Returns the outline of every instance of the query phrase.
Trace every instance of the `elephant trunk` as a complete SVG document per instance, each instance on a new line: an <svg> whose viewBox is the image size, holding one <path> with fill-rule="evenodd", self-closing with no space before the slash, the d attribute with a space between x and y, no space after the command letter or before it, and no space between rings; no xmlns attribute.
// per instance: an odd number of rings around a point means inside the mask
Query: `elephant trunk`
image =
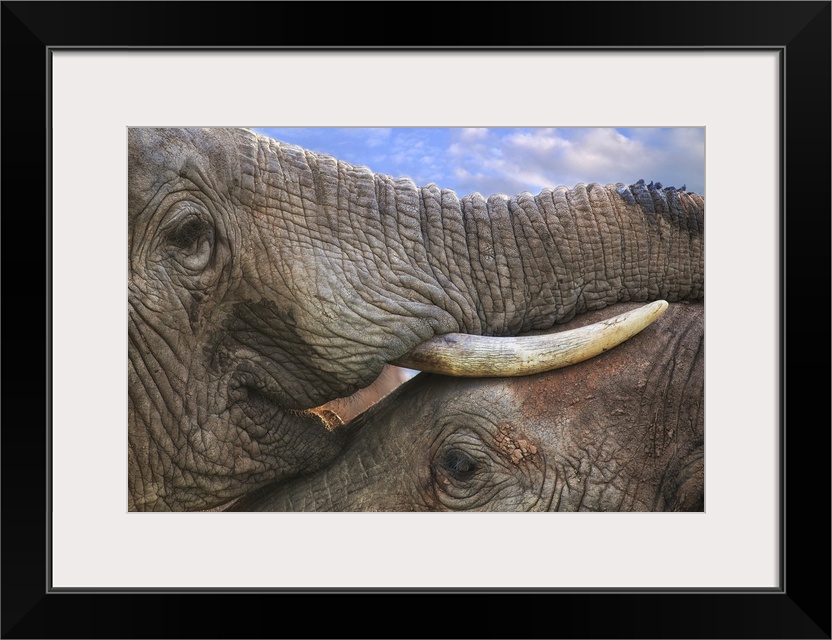
<svg viewBox="0 0 832 640"><path fill-rule="evenodd" d="M419 201L424 248L416 247L417 262L434 276L447 295L446 309L460 322L460 332L482 335L514 335L568 321L575 315L625 301L702 299L704 295L704 200L696 194L640 182L634 185L578 185L573 189L546 189L537 196L526 193L514 197L469 195L458 201L453 192L431 185L420 190Z"/></svg>
<svg viewBox="0 0 832 640"><path fill-rule="evenodd" d="M389 408L407 387L407 383L377 405L339 429L348 443L339 456L329 465L312 473L306 473L279 485L267 485L247 494L224 510L231 512L323 512L412 511L418 502L408 491L398 492L390 489L394 487L408 488L414 481L407 463L391 467L375 464L378 459L395 460L399 450L394 449L396 442L389 429ZM414 439L420 436L413 433Z"/></svg>

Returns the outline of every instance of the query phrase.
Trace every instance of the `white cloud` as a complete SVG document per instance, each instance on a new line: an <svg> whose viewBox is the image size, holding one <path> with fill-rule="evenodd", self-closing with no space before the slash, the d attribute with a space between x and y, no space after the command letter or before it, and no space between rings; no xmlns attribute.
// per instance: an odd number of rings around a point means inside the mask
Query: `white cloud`
<svg viewBox="0 0 832 640"><path fill-rule="evenodd" d="M376 147L381 145L387 143L390 138L392 130L391 128L377 128L369 130L365 138L365 144L371 147Z"/></svg>
<svg viewBox="0 0 832 640"><path fill-rule="evenodd" d="M467 142L482 140L486 139L489 135L489 129L485 128L461 128L459 134L460 140Z"/></svg>
<svg viewBox="0 0 832 640"><path fill-rule="evenodd" d="M564 164L570 167L573 172L592 180L591 176L609 176L612 172L626 170L645 163L648 155L643 144L633 140L612 129L593 129L579 134L579 143L571 145L564 157Z"/></svg>
<svg viewBox="0 0 832 640"><path fill-rule="evenodd" d="M570 144L567 140L560 138L550 130L537 132L512 134L503 138L509 145L519 150L524 149L540 153L550 153L558 149L567 148Z"/></svg>

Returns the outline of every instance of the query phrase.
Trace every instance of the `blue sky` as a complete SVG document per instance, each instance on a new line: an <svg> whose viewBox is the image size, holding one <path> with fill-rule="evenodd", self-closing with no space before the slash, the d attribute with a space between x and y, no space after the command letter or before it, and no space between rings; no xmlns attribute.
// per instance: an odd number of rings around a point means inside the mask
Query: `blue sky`
<svg viewBox="0 0 832 640"><path fill-rule="evenodd" d="M496 193L512 195L527 191L537 194L542 188L563 185L571 188L579 182L622 183L630 184L642 178L669 186L680 187L704 195L704 127L679 128L255 128L257 132L322 153L396 177L410 177L419 187L434 182L442 188L452 188L460 197L476 191L486 196Z"/></svg>

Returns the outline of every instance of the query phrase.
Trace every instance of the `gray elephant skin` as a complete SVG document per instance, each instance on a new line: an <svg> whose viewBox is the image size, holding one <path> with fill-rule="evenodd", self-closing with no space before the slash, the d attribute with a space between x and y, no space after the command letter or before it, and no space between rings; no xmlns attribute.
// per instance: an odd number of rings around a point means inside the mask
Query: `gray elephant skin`
<svg viewBox="0 0 832 640"><path fill-rule="evenodd" d="M599 356L570 367L526 377L470 379L421 374L344 428L351 439L343 454L326 469L275 488L263 488L230 507L238 511L704 511L704 304L676 304L652 325L628 341ZM607 314L595 311L569 324L583 324Z"/></svg>
<svg viewBox="0 0 832 640"><path fill-rule="evenodd" d="M133 129L128 131L128 509L148 511L212 509L268 486L315 473L333 463L352 442L350 429L335 426L319 408L371 384L386 366L439 336L451 333L510 337L567 322L577 316L623 302L655 300L700 301L704 298L704 200L700 195L650 184L580 185L509 196L458 196L433 184L422 187L258 135L246 129Z"/></svg>

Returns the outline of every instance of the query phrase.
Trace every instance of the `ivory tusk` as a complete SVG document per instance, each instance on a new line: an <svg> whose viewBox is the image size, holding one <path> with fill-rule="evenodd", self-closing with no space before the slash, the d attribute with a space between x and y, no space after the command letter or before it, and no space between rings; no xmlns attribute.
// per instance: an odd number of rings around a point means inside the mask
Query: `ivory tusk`
<svg viewBox="0 0 832 640"><path fill-rule="evenodd" d="M513 337L491 337L454 333L438 336L419 345L391 364L421 371L459 377L509 377L529 375L564 367L589 359L620 344L641 331L661 316L669 305L666 301L660 300L585 327L533 336Z"/></svg>

